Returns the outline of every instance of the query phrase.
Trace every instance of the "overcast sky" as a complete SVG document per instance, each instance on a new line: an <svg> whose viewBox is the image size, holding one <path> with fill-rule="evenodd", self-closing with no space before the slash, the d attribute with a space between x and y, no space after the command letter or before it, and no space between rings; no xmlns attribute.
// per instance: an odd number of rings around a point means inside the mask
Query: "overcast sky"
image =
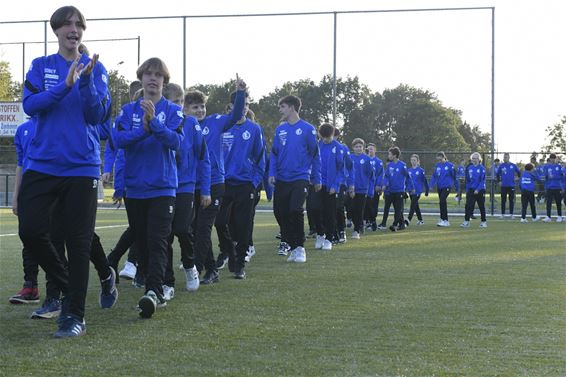
<svg viewBox="0 0 566 377"><path fill-rule="evenodd" d="M544 141L546 127L559 121L566 112L566 26L566 0L474 0L430 1L300 0L274 1L270 0L144 1L77 1L72 2L87 17L87 29L83 39L141 38L141 61L155 55L163 58L171 70L173 82L182 83L182 20L95 22L88 19L111 17L205 15L218 14L271 13L455 7L495 7L495 125L496 145L499 151L531 151L540 149ZM474 11L389 13L338 16L337 70L338 76L357 75L373 90L381 91L403 83L433 91L445 105L462 110L464 120L487 131L491 130L491 10ZM332 73L333 15L294 17L187 19L187 84L225 82L239 73L250 85L253 97L258 98L284 82L308 77L317 81L325 74ZM137 65L137 41L87 42L90 52L98 52L107 69L118 69L128 79L134 79ZM1 10L0 21L49 19L54 10L70 1L16 1ZM26 60L22 66L22 46L0 46L0 59L10 61L14 79L21 80L23 66L27 68L34 57L43 54L43 46L27 44L25 50ZM0 23L0 42L43 41L43 23L18 25ZM49 44L48 54L56 52L57 44ZM49 40L55 40L53 33L48 29Z"/></svg>

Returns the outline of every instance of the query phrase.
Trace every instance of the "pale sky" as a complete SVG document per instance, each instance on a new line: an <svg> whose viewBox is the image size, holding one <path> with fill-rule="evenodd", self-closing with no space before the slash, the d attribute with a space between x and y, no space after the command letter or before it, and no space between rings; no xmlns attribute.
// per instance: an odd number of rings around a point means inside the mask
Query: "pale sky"
<svg viewBox="0 0 566 377"><path fill-rule="evenodd" d="M47 20L57 7L73 3L87 17L87 29L82 39L127 38L141 37L141 61L156 55L165 60L172 74L172 81L182 84L182 20L122 21L104 22L88 20L107 17L160 16L365 10L452 7L495 7L495 138L498 151L531 151L540 149L544 142L544 129L560 120L561 115L566 115L566 29L563 21L566 17L566 1L560 0L432 0L428 1L344 0L275 0L139 1L53 1L12 2L3 8L0 21ZM486 131L491 131L491 10L396 13L338 15L337 72L339 76L357 76L373 90L383 91L403 83L435 92L445 105L462 110L464 120ZM239 73L247 82L257 100L282 82L308 78L318 81L324 74L332 73L333 15L292 17L187 19L187 84L225 82ZM97 52L107 69L117 69L129 80L134 79L137 65L137 41L86 43L92 53ZM43 41L43 23L22 25L0 24L0 42ZM22 46L0 46L0 59L10 61L14 78L20 81L22 74ZM43 45L26 45L26 70L33 58L43 54ZM48 53L55 53L58 45L50 43ZM56 40L49 27L48 40Z"/></svg>

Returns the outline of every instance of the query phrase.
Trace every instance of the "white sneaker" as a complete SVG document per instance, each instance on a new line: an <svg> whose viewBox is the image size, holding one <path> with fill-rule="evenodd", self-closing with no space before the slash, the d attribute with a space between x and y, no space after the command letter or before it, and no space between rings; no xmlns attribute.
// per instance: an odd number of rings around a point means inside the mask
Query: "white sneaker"
<svg viewBox="0 0 566 377"><path fill-rule="evenodd" d="M480 222L480 226L478 227L483 228L487 228L488 226L487 227L487 222L483 221L484 222Z"/></svg>
<svg viewBox="0 0 566 377"><path fill-rule="evenodd" d="M566 216L562 216L562 222L566 222Z"/></svg>
<svg viewBox="0 0 566 377"><path fill-rule="evenodd" d="M422 220L418 220L416 223L416 225L422 226L423 224L424 226L424 221Z"/></svg>
<svg viewBox="0 0 566 377"><path fill-rule="evenodd" d="M317 235L316 238L315 245L315 249L321 249L325 240L325 236L323 235Z"/></svg>
<svg viewBox="0 0 566 377"><path fill-rule="evenodd" d="M437 226L442 227L449 227L450 225L450 224L447 220L443 220L437 224Z"/></svg>
<svg viewBox="0 0 566 377"><path fill-rule="evenodd" d="M357 231L353 231L351 237L351 239L360 239L360 235Z"/></svg>
<svg viewBox="0 0 566 377"><path fill-rule="evenodd" d="M504 220L505 219L505 215L501 215L500 214L499 219Z"/></svg>
<svg viewBox="0 0 566 377"><path fill-rule="evenodd" d="M536 222L537 222L541 220L541 217L539 216L536 217L532 219L534 220L531 221Z"/></svg>
<svg viewBox="0 0 566 377"><path fill-rule="evenodd" d="M163 285L163 298L167 301L169 301L174 298L174 287L166 286L168 285Z"/></svg>
<svg viewBox="0 0 566 377"><path fill-rule="evenodd" d="M322 250L332 250L332 242L329 240L327 240L325 239L322 246Z"/></svg>
<svg viewBox="0 0 566 377"><path fill-rule="evenodd" d="M131 280L135 278L136 273L137 269L136 265L128 261L127 261L124 266L122 270L119 272L119 276L123 278L129 279Z"/></svg>
<svg viewBox="0 0 566 377"><path fill-rule="evenodd" d="M441 227L442 225L443 227L444 221L445 220L439 220L439 223L438 221L437 226Z"/></svg>
<svg viewBox="0 0 566 377"><path fill-rule="evenodd" d="M460 227L464 228L468 228L470 227L470 223L469 221L465 221L459 225L461 226Z"/></svg>
<svg viewBox="0 0 566 377"><path fill-rule="evenodd" d="M245 262L248 263L250 262L252 257L256 254L255 247L256 246L249 246L247 251L246 254L245 258Z"/></svg>
<svg viewBox="0 0 566 377"><path fill-rule="evenodd" d="M299 246L295 250L295 257L294 262L297 263L305 263L306 261L306 252L304 248Z"/></svg>
<svg viewBox="0 0 566 377"><path fill-rule="evenodd" d="M545 223L548 223L552 221L550 217L546 216L542 221Z"/></svg>
<svg viewBox="0 0 566 377"><path fill-rule="evenodd" d="M184 265L182 263L179 265L179 268L182 272L184 269Z"/></svg>
<svg viewBox="0 0 566 377"><path fill-rule="evenodd" d="M289 251L289 255L287 259L287 262L294 262L296 258L296 249L294 249Z"/></svg>
<svg viewBox="0 0 566 377"><path fill-rule="evenodd" d="M380 224L381 225L378 225L377 229L380 230L387 230L387 227Z"/></svg>
<svg viewBox="0 0 566 377"><path fill-rule="evenodd" d="M528 221L525 217L523 220L523 218L519 221L522 223L528 223Z"/></svg>
<svg viewBox="0 0 566 377"><path fill-rule="evenodd" d="M444 226L446 227L450 227L450 224L448 220L445 220L444 224L446 224Z"/></svg>
<svg viewBox="0 0 566 377"><path fill-rule="evenodd" d="M194 291L198 290L200 284L199 275L196 266L193 266L193 268L187 269L185 269L186 281L186 289L189 291Z"/></svg>
<svg viewBox="0 0 566 377"><path fill-rule="evenodd" d="M564 219L560 216L558 216L556 220L557 223L561 223L563 220Z"/></svg>

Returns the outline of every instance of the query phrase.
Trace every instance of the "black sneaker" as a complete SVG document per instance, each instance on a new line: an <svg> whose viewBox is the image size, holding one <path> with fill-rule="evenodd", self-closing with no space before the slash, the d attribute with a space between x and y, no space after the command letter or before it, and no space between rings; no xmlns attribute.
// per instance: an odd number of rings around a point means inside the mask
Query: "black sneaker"
<svg viewBox="0 0 566 377"><path fill-rule="evenodd" d="M278 249L278 255L285 256L287 256L289 251L290 251L290 246L285 242L280 242Z"/></svg>
<svg viewBox="0 0 566 377"><path fill-rule="evenodd" d="M281 233L279 233L274 237L277 239L281 239Z"/></svg>
<svg viewBox="0 0 566 377"><path fill-rule="evenodd" d="M377 224L376 222L372 222L371 225L372 232L373 231L377 231Z"/></svg>
<svg viewBox="0 0 566 377"><path fill-rule="evenodd" d="M346 242L346 235L345 231L340 231L339 233L338 242L342 244Z"/></svg>
<svg viewBox="0 0 566 377"><path fill-rule="evenodd" d="M203 278L200 282L201 284L206 285L215 283L219 281L219 275L217 271L215 270L207 270Z"/></svg>
<svg viewBox="0 0 566 377"><path fill-rule="evenodd" d="M219 270L225 268L228 263L229 259L228 256L225 255L221 253L218 257L216 264L216 268Z"/></svg>
<svg viewBox="0 0 566 377"><path fill-rule="evenodd" d="M153 290L149 290L138 302L139 314L142 318L151 318L155 312L157 308L161 307L165 307L167 304L163 297L159 297Z"/></svg>
<svg viewBox="0 0 566 377"><path fill-rule="evenodd" d="M397 231L397 228L393 225L392 224L389 228L389 230L393 232Z"/></svg>
<svg viewBox="0 0 566 377"><path fill-rule="evenodd" d="M246 278L245 268L241 267L234 273L234 278L240 280L242 280Z"/></svg>
<svg viewBox="0 0 566 377"><path fill-rule="evenodd" d="M405 219L404 221L405 227L409 227L409 220Z"/></svg>

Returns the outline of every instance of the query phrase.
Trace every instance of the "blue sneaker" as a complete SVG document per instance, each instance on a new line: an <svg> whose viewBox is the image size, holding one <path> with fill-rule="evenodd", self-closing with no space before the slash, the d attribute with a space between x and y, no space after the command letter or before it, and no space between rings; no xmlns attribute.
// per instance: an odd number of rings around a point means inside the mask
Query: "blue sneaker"
<svg viewBox="0 0 566 377"><path fill-rule="evenodd" d="M86 325L84 319L81 322L74 317L69 315L65 317L59 321L59 329L52 335L56 338L65 338L76 337L81 336L86 334Z"/></svg>
<svg viewBox="0 0 566 377"><path fill-rule="evenodd" d="M49 319L54 318L59 316L61 312L61 301L56 298L46 298L42 306L34 311L31 315L31 319Z"/></svg>
<svg viewBox="0 0 566 377"><path fill-rule="evenodd" d="M116 274L115 270L111 267L109 267L111 273L109 277L101 282L101 290L99 302L101 308L106 309L112 308L117 300L118 296L118 291L116 287Z"/></svg>

